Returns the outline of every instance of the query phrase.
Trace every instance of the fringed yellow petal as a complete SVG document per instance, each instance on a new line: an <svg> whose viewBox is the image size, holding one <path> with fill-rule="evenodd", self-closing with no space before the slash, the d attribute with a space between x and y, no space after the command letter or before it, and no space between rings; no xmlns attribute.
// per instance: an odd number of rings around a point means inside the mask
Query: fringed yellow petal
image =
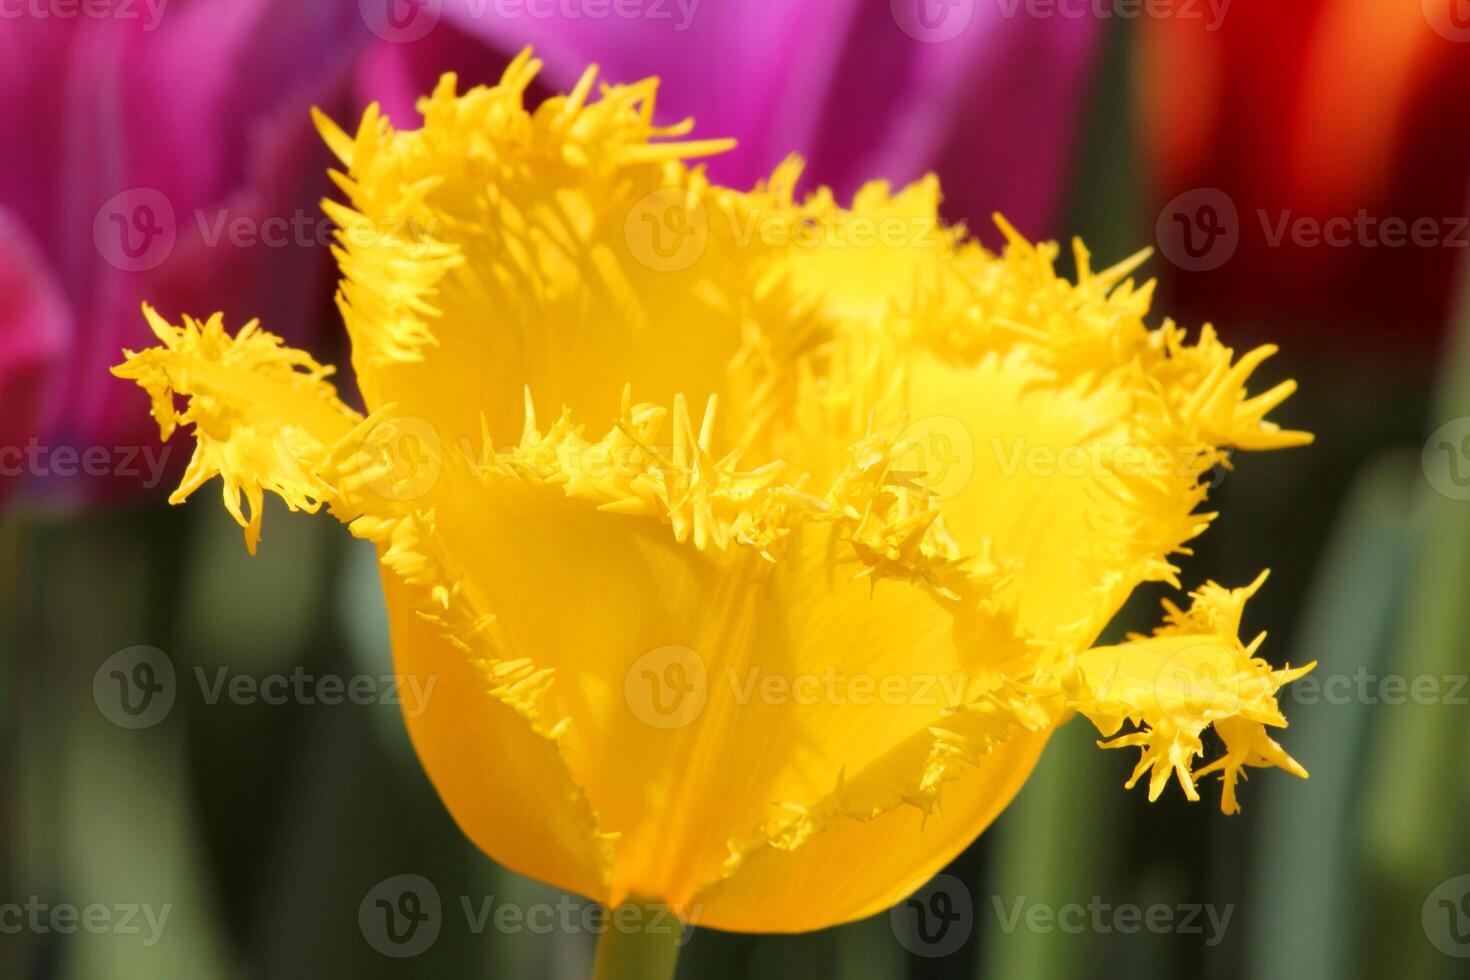
<svg viewBox="0 0 1470 980"><path fill-rule="evenodd" d="M1139 746L1152 797L1173 777L1193 799L1199 778L1220 772L1228 812L1246 765L1303 771L1266 733L1285 724L1276 694L1303 670L1273 669L1237 637L1247 590L1205 586L1152 636L1092 648L1140 582L1180 583L1177 559L1216 516L1204 507L1210 470L1230 465L1232 451L1296 446L1311 438L1268 420L1294 384L1247 390L1272 347L1236 354L1207 325L1191 340L1172 321L1149 325L1154 284L1132 279L1146 252L1097 271L1081 242L1072 245L1073 277L1058 270L1059 246L1029 242L998 217L1006 245L994 254L939 218L939 182L866 185L846 208L822 188L798 199L795 157L750 191L715 186L691 159L728 148L728 140L686 139L692 125L654 126L657 80L597 87L590 68L569 94L525 107L539 64L525 51L494 85L460 93L450 74L419 104L423 127L399 131L373 106L351 135L318 115L346 202L324 205L338 227L339 296L367 418L339 401L322 366L252 326L229 338L218 319L172 327L148 312L161 344L115 369L148 389L163 436L192 423L199 446L177 500L217 473L253 549L266 489L309 511L322 504L380 550L399 664L445 677L455 690L407 719L428 774L469 836L512 867L613 904L634 893L727 929L815 928L880 910L960 851L1013 796L1053 729L1081 712L1116 746ZM1211 726L1225 746L1221 757L1200 765ZM532 395L556 420L538 422Z"/></svg>
<svg viewBox="0 0 1470 980"><path fill-rule="evenodd" d="M362 416L341 402L327 379L334 369L320 365L305 352L288 348L252 321L232 337L226 333L219 313L203 322L185 316L182 326L172 326L145 304L144 314L162 346L138 352L125 351L125 362L112 370L117 377L133 380L149 392L162 438L169 438L178 424L193 425L197 446L182 482L169 500L178 504L215 475L222 476L224 505L244 530L247 546L253 554L260 535L263 492L276 492L290 508L313 512L334 494L325 472L334 447L352 431ZM175 407L175 395L188 399L182 412Z"/></svg>
<svg viewBox="0 0 1470 980"><path fill-rule="evenodd" d="M1266 728L1287 726L1276 700L1277 690L1315 667L1275 669L1255 655L1265 634L1244 645L1237 636L1243 604L1264 582L1264 574L1249 587L1229 591L1211 583L1194 594L1194 605L1186 612L1170 607L1168 623L1150 637L1134 637L1128 643L1091 650L1077 660L1084 688L1070 697L1070 705L1088 717L1110 741L1099 743L1108 748L1138 746L1143 753L1127 784L1131 787L1148 772L1150 800L1157 799L1172 774L1190 800L1197 800L1196 779L1219 770L1224 780L1222 808L1227 814L1238 811L1235 786L1246 765L1279 767L1304 778L1307 772L1266 735ZM1202 732L1212 725L1227 747L1224 755L1198 770L1192 762L1203 754ZM1113 738L1126 720L1138 729Z"/></svg>

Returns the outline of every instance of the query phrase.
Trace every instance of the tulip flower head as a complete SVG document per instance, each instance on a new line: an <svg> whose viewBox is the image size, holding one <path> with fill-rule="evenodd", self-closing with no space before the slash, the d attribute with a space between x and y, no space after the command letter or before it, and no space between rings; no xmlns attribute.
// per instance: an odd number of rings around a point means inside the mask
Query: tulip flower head
<svg viewBox="0 0 1470 980"><path fill-rule="evenodd" d="M1095 647L1099 634L1140 582L1180 583L1172 558L1208 526L1204 478L1234 450L1276 449L1309 441L1264 417L1293 391L1288 381L1252 397L1245 385L1270 348L1236 357L1207 326L1192 340L1173 322L1145 325L1152 289L1129 278L1142 256L1098 272L1078 243L1075 282L1056 272L1057 247L1008 236L999 255L937 220L938 184L866 185L845 208L824 191L797 197L795 159L748 193L710 183L696 161L730 145L652 124L656 80L594 90L594 74L528 113L522 97L540 66L525 52L495 85L457 94L453 75L420 103L422 129L399 132L371 108L353 137L320 118L348 204L325 204L339 226L340 300L366 415L347 406L324 366L251 323L232 335L218 317L172 324L146 310L159 342L113 370L147 389L164 437L190 424L198 445L175 502L216 476L252 551L260 538L262 494L275 492L294 510L326 509L379 549L397 671L439 678L404 714L421 762L458 824L489 855L518 871L607 903L654 900L701 924L746 931L807 931L886 908L958 854L1010 802L1055 728L1080 713L1114 746L1142 750L1129 785L1146 777L1151 799L1173 780L1194 800L1202 777L1217 773L1227 813L1246 765L1304 772L1268 734L1285 723L1275 692L1305 670L1274 669L1238 634L1244 603L1256 589L1202 585L1153 634ZM1211 725L1224 754L1200 763Z"/></svg>

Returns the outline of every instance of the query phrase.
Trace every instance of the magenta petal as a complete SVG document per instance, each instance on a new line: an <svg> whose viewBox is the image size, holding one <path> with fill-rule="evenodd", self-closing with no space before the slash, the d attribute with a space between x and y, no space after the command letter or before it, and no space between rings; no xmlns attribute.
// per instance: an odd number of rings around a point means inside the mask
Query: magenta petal
<svg viewBox="0 0 1470 980"><path fill-rule="evenodd" d="M530 10L558 10L556 3L499 4L477 0L444 0L444 19L510 54L529 44L545 62L548 87L565 91L588 63L597 63L608 81L626 82L657 74L661 79L658 118L664 124L693 116L697 121L696 136L736 136L741 145L710 162L711 175L734 186L747 186L764 176L788 153L810 151L818 118L851 21L858 8L857 0L759 0L641 3L657 17L536 16Z"/></svg>
<svg viewBox="0 0 1470 980"><path fill-rule="evenodd" d="M660 119L668 123L692 115L697 121L696 136L736 136L740 147L709 162L713 177L743 187L765 176L791 151L808 158L807 182L829 184L844 198L869 178L883 178L901 184L937 168L947 192L947 215L987 226L990 211L1004 211L1024 232L1048 233L1058 208L1085 92L1104 24L1093 18L1005 16L1004 5L959 2L939 10L957 18L936 34L899 17L907 0L809 0L636 4L663 17L544 16L561 8L543 0L444 0L444 18L509 54L530 43L547 65L548 83L559 90L572 83L586 63L597 62L612 81L661 76Z"/></svg>
<svg viewBox="0 0 1470 980"><path fill-rule="evenodd" d="M411 43L383 43L367 47L358 60L355 78L355 91L360 108L374 101L395 126L404 129L417 128L421 123L416 108L417 100L430 93L445 72L456 72L461 90L480 84L494 85L516 52L508 47L485 43L482 39L459 30L452 22L439 22L424 38ZM539 87L530 95L534 99L548 93Z"/></svg>
<svg viewBox="0 0 1470 980"><path fill-rule="evenodd" d="M13 453L41 434L51 401L50 383L55 366L64 357L74 331L62 291L38 246L15 215L0 208L0 407L0 451L9 454L0 460L0 500L22 479Z"/></svg>
<svg viewBox="0 0 1470 980"><path fill-rule="evenodd" d="M328 322L330 256L317 202L327 190L328 157L309 120L310 106L344 109L352 47L369 37L355 10L321 0L243 0L227 3L210 1L179 8L152 32L114 23L87 23L75 29L63 68L54 81L62 108L48 126L64 131L63 145L52 163L60 177L43 228L53 241L54 258L81 331L63 369L62 391L68 409L54 438L76 444L136 444L150 424L142 407L106 374L123 348L149 342L138 307L145 298L171 316L225 311L236 324L256 314L297 343L306 341L305 330Z"/></svg>

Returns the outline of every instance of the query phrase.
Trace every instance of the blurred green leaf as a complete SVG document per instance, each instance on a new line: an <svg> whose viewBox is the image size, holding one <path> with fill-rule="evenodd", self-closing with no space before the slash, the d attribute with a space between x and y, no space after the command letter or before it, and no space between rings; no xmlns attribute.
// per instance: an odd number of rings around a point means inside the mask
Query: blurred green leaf
<svg viewBox="0 0 1470 980"><path fill-rule="evenodd" d="M1306 786L1279 779L1261 788L1259 807L1252 816L1259 822L1250 907L1244 910L1250 943L1249 961L1252 976L1332 980L1353 975L1358 963L1358 931L1347 927L1360 913L1363 883L1355 852L1343 845L1357 833L1361 811L1357 801L1376 791L1364 783L1361 751L1380 712L1400 710L1355 699L1343 703L1333 692L1343 688L1329 678L1352 678L1360 669L1375 677L1383 672L1386 646L1399 621L1406 571L1411 567L1414 536L1411 515L1419 461L1395 454L1374 460L1357 480L1329 545L1320 559L1316 581L1301 618L1291 664L1319 663L1313 675L1282 692L1282 708L1290 723L1289 750L1312 774Z"/></svg>

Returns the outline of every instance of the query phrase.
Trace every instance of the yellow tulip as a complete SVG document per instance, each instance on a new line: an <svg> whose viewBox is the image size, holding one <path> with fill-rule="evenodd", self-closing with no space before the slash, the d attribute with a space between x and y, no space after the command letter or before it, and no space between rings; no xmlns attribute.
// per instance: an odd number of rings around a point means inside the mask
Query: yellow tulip
<svg viewBox="0 0 1470 980"><path fill-rule="evenodd" d="M133 353L114 372L147 388L164 437L191 423L198 446L175 502L215 476L253 551L265 490L308 512L322 505L379 549L397 671L439 679L404 715L420 760L463 832L506 867L603 902L658 901L687 921L738 931L805 931L869 915L892 904L956 856L1011 801L1055 728L1080 713L1114 746L1138 746L1152 799L1174 778L1192 800L1201 775L1219 773L1227 813L1244 765L1303 771L1267 733L1284 724L1275 692L1304 671L1274 669L1237 635L1248 588L1204 585L1153 634L1098 648L1096 638L1140 582L1179 584L1172 558L1209 524L1203 479L1237 450L1284 448L1310 441L1264 419L1294 388L1292 382L1250 397L1244 387L1269 347L1236 358L1208 326L1191 343L1175 324L1145 325L1152 289L1128 278L1144 256L1095 272L1079 242L1074 283L1055 272L1056 245L1030 245L1001 221L1009 244L997 255L936 218L939 190L931 177L897 192L874 182L843 209L824 190L798 199L795 159L750 193L712 185L691 160L727 147L726 141L676 142L690 127L653 127L655 80L594 91L590 69L573 91L527 112L522 99L539 65L525 53L495 86L458 95L451 75L421 105L423 128L399 132L371 108L354 136L317 120L345 172L333 175L349 203L324 205L338 224L339 295L366 417L341 401L324 366L250 324L231 337L218 318L172 325L145 307L161 346ZM1211 724L1225 752L1196 769Z"/></svg>

